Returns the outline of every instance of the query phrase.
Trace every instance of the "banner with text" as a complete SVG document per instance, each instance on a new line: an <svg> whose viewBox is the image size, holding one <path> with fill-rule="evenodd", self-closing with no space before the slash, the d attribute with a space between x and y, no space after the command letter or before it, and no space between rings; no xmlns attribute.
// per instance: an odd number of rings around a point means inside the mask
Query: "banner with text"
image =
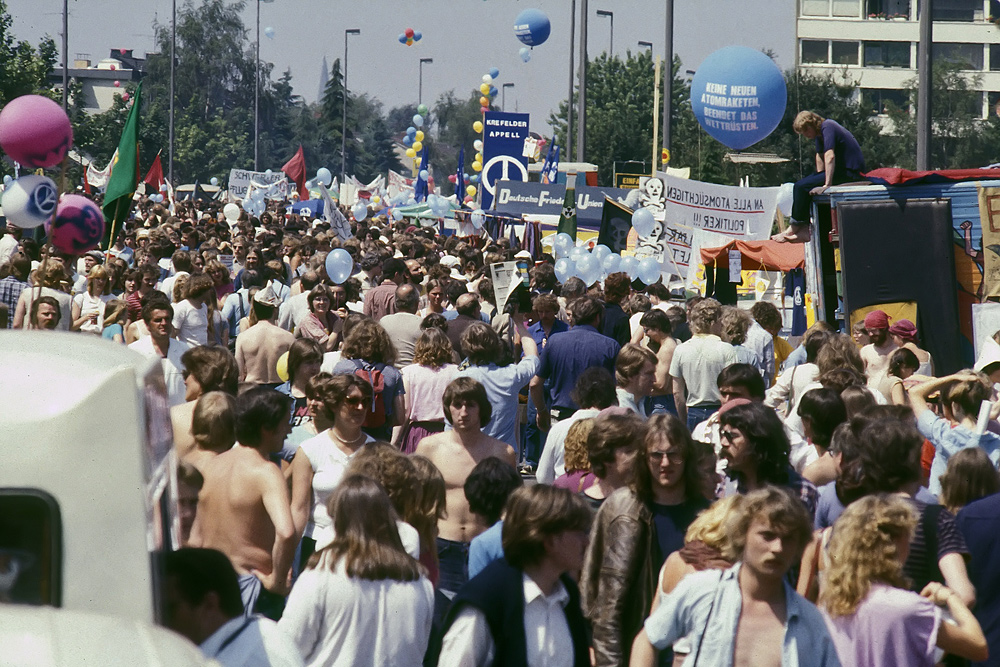
<svg viewBox="0 0 1000 667"><path fill-rule="evenodd" d="M252 183L257 187L266 187L274 183L285 180L285 174L280 171L273 171L269 174L265 172L257 172L248 170L236 169L231 169L228 184L228 191L230 200L243 199L247 197L250 184Z"/></svg>
<svg viewBox="0 0 1000 667"><path fill-rule="evenodd" d="M518 217L522 214L559 216L562 210L566 188L565 184L558 183L544 184L534 182L500 181L496 187L495 210L499 213ZM630 190L622 188L580 185L578 181L576 188L577 220L578 229L600 230L605 197L623 204Z"/></svg>
<svg viewBox="0 0 1000 667"><path fill-rule="evenodd" d="M483 166L481 174L481 192L480 207L486 211L492 208L497 185L500 181L509 180L528 181L528 159L524 154L525 141L529 136L529 114L496 112L488 112L484 114L483 145Z"/></svg>

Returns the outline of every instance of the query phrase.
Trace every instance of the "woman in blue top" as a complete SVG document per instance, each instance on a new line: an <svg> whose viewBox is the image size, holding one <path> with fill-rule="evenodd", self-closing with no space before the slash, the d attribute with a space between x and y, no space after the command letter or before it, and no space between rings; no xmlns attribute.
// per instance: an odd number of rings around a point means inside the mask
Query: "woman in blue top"
<svg viewBox="0 0 1000 667"><path fill-rule="evenodd" d="M108 301L104 307L104 314L102 334L102 338L110 340L123 345L125 344L124 335L124 327L127 317L127 308L124 300L113 298Z"/></svg>

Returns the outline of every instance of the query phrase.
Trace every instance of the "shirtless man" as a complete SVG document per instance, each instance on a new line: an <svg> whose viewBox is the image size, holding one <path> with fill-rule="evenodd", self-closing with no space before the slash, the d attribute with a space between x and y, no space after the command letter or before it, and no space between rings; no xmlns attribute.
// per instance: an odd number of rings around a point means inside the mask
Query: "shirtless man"
<svg viewBox="0 0 1000 667"><path fill-rule="evenodd" d="M880 310L874 310L867 314L864 321L865 327L871 342L863 347L860 353L864 364L869 387L876 390L888 371L889 360L893 352L898 348L891 338L888 333L889 323L887 314Z"/></svg>
<svg viewBox="0 0 1000 667"><path fill-rule="evenodd" d="M823 618L815 606L799 595L785 580L786 572L798 562L811 535L812 523L802 503L786 491L772 486L746 494L742 507L726 522L740 562L728 570L707 570L686 576L651 615L633 643L630 665L648 667L656 664L656 650L662 650L690 633L691 649L699 666L780 667L784 652L791 650L797 654L789 664L838 667L840 663Z"/></svg>
<svg viewBox="0 0 1000 667"><path fill-rule="evenodd" d="M278 359L289 349L296 339L293 334L280 328L273 321L280 305L281 301L269 286L258 291L254 297L252 308L258 321L254 326L237 336L235 354L240 373L239 378L240 382L252 383L274 388L283 383L276 370Z"/></svg>
<svg viewBox="0 0 1000 667"><path fill-rule="evenodd" d="M656 352L657 360L652 398L651 414L668 412L677 413L673 394L673 378L668 374L674 351L677 346L677 342L672 336L672 325L669 317L666 312L657 308L653 308L642 315L639 325L650 342L650 348Z"/></svg>
<svg viewBox="0 0 1000 667"><path fill-rule="evenodd" d="M259 387L246 392L237 399L236 431L237 445L202 464L204 483L199 499L198 511L191 537L191 546L217 549L228 556L240 577L240 585L246 615L258 612L275 620L279 617L290 586L288 577L295 550L296 536L292 519L288 489L280 469L268 460L269 455L279 452L290 429L288 416L291 409L291 398L267 388Z"/></svg>
<svg viewBox="0 0 1000 667"><path fill-rule="evenodd" d="M439 521L437 545L440 563L440 590L450 598L468 579L468 554L470 541L487 528L481 517L470 510L464 491L464 483L476 464L489 457L496 457L515 467L517 462L513 448L505 443L482 433L482 428L491 420L492 408L483 385L469 377L461 377L452 381L446 389L443 398L446 417L454 429L426 437L418 445L416 453L427 457L437 466L445 480L447 516Z"/></svg>

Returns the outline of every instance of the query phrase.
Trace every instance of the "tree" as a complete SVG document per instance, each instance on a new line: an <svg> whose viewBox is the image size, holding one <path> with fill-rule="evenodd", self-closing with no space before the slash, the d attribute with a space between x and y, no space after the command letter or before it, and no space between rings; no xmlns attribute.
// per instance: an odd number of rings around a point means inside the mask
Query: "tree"
<svg viewBox="0 0 1000 667"><path fill-rule="evenodd" d="M5 0L0 0L0 108L16 97L29 94L45 94L55 98L49 78L56 60L57 49L53 40L47 36L35 47L25 41L16 41L12 31L12 18L8 12Z"/></svg>
<svg viewBox="0 0 1000 667"><path fill-rule="evenodd" d="M483 117L479 100L481 93L477 90L471 91L465 100L456 97L455 90L441 94L433 108L433 116L436 129L436 138L434 138L430 155L432 168L438 179L457 172L458 164L458 157L461 147L465 148L463 172L472 174L471 166L476 152L473 147L474 141L482 137L473 128L473 124ZM425 124L425 135L430 135Z"/></svg>

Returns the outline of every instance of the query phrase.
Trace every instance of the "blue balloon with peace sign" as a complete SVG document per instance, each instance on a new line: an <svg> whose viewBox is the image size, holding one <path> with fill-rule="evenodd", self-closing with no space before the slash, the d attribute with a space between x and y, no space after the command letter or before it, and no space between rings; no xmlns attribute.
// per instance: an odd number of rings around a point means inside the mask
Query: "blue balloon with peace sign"
<svg viewBox="0 0 1000 667"><path fill-rule="evenodd" d="M695 116L708 134L731 149L742 150L766 138L778 125L783 117L787 101L787 90L782 72L772 60L762 52L742 46L730 46L716 51L709 55L697 70L691 85L691 101Z"/></svg>

